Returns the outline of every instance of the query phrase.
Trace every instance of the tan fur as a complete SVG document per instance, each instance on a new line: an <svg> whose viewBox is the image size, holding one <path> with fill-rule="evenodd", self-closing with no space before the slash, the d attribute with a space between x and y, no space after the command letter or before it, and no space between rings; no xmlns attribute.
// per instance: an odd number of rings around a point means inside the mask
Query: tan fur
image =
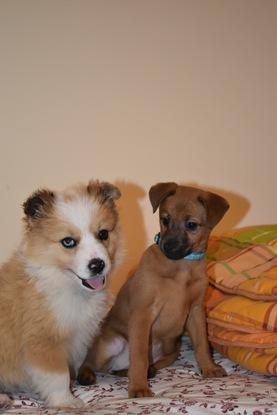
<svg viewBox="0 0 277 415"><path fill-rule="evenodd" d="M168 258L159 246L155 244L149 247L143 255L137 271L123 286L112 309L105 320L100 335L96 340L79 374L80 382L89 383L89 370L111 370L124 354L118 345L129 342L129 397L153 396L147 384L147 374L150 368L152 372L172 363L178 356L181 336L185 326L191 336L198 364L204 377L221 376L226 374L224 370L213 362L209 352L203 303L207 286L206 267L205 259L194 261ZM180 245L180 249L199 251L206 249L209 234L214 225L221 219L228 207L228 203L220 196L197 189L178 185L174 183L160 183L150 189L150 198L154 212L160 205L161 238L165 240L172 234L176 240L184 238L184 246ZM189 221L194 221L199 225L196 231L186 231L185 224ZM154 356L157 344L161 349L160 357ZM170 225L165 226L163 222L165 217L170 219ZM117 351L111 354L112 349Z"/></svg>
<svg viewBox="0 0 277 415"><path fill-rule="evenodd" d="M78 186L60 193L55 193L44 190L35 193L24 203L25 217L25 231L21 245L9 261L0 268L0 388L8 391L18 387L34 387L47 402L50 406L82 406L80 400L73 398L69 390L69 366L74 363L71 359L72 347L77 331L81 342L83 335L84 344L95 335L98 327L94 327L94 305L96 309L95 320L98 325L107 312L109 305L109 297L105 290L95 293L84 288L75 276L64 274L71 265L78 247L68 250L61 245L60 240L69 235L77 239L81 238L80 229L57 215L56 206L57 200L62 200L68 203L73 200L86 198L88 204L93 204L94 209L89 228L92 235L96 235L100 228L109 230L109 239L102 242L113 267L119 259L120 231L114 199L120 196L118 189L106 183L91 182L86 186ZM48 287L46 282L40 281L44 271L50 275L52 270L57 271L57 285L60 274L64 279L63 289L57 288L61 299L67 290L77 304L72 304L74 322L59 320L60 316L56 315L51 306L51 293L52 287ZM68 384L60 387L65 387L64 396L58 390L48 396L46 391L36 389L35 382L30 376L33 369L46 375L46 380L64 375ZM40 287L39 282L46 284L46 289ZM81 306L87 311L82 316ZM106 192L107 186L110 193ZM55 274L53 280L55 286Z"/></svg>
<svg viewBox="0 0 277 415"><path fill-rule="evenodd" d="M1 359L0 382L7 386L12 385L20 384L24 382L24 375L22 365L26 357L32 360L39 360L38 364L42 367L46 367L50 370L60 370L60 365L58 357L55 361L49 361L49 351L55 348L55 344L63 344L62 348L57 350L56 355L65 354L66 346L66 340L68 340L69 333L64 333L56 327L54 316L49 312L46 300L43 295L37 292L34 283L23 270L22 263L18 254L15 254L8 263L3 266L1 270L1 295L0 310L1 332L0 353ZM48 338L46 342L44 336Z"/></svg>

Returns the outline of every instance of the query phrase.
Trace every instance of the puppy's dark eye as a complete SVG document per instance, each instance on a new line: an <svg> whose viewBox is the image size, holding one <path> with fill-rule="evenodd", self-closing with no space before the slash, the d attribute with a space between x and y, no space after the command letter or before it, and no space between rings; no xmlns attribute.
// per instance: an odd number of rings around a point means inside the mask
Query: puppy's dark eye
<svg viewBox="0 0 277 415"><path fill-rule="evenodd" d="M164 226L166 227L168 226L170 222L170 218L167 216L163 217L161 217L161 221Z"/></svg>
<svg viewBox="0 0 277 415"><path fill-rule="evenodd" d="M74 248L77 244L77 241L74 239L70 237L66 237L64 238L60 241L63 246L64 247L68 249Z"/></svg>
<svg viewBox="0 0 277 415"><path fill-rule="evenodd" d="M195 222L191 221L187 221L189 222L186 222L185 226L187 230L194 231L198 228L199 225Z"/></svg>
<svg viewBox="0 0 277 415"><path fill-rule="evenodd" d="M104 241L108 239L109 235L109 234L108 230L104 229L100 230L98 233L98 237L99 239Z"/></svg>

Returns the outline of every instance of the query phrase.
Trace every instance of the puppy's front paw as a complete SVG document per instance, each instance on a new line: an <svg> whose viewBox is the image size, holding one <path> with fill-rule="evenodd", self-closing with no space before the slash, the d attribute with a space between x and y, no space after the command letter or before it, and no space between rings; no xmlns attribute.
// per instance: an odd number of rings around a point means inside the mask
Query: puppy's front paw
<svg viewBox="0 0 277 415"><path fill-rule="evenodd" d="M135 398L150 397L154 396L154 394L148 386L144 386L146 387L129 387L128 394L130 399L131 398Z"/></svg>
<svg viewBox="0 0 277 415"><path fill-rule="evenodd" d="M48 402L48 406L54 408L80 408L84 407L84 403L80 398L76 398L72 395L71 394L66 397L54 396L49 397Z"/></svg>
<svg viewBox="0 0 277 415"><path fill-rule="evenodd" d="M220 365L214 364L213 366L206 368L203 370L202 371L202 375L204 378L221 377L227 376L227 374L224 368L223 369Z"/></svg>

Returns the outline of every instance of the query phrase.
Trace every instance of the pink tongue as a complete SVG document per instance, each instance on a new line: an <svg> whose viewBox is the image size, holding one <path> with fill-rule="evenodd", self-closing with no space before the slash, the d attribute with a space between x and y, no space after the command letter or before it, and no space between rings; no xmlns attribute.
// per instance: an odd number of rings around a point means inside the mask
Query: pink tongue
<svg viewBox="0 0 277 415"><path fill-rule="evenodd" d="M86 279L86 283L93 288L93 289L98 290L102 289L104 287L105 279L103 276L98 276L94 277L91 277L93 278Z"/></svg>

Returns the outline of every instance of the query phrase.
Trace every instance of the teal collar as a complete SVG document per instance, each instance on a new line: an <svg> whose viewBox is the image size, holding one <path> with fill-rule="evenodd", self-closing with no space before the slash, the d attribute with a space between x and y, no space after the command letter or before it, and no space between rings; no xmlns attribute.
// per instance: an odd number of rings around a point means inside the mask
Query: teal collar
<svg viewBox="0 0 277 415"><path fill-rule="evenodd" d="M183 258L183 259L193 261L198 261L204 258L205 256L205 252L199 251L201 252L192 252ZM154 240L155 242L159 247L160 243L160 233L159 233L155 235Z"/></svg>

